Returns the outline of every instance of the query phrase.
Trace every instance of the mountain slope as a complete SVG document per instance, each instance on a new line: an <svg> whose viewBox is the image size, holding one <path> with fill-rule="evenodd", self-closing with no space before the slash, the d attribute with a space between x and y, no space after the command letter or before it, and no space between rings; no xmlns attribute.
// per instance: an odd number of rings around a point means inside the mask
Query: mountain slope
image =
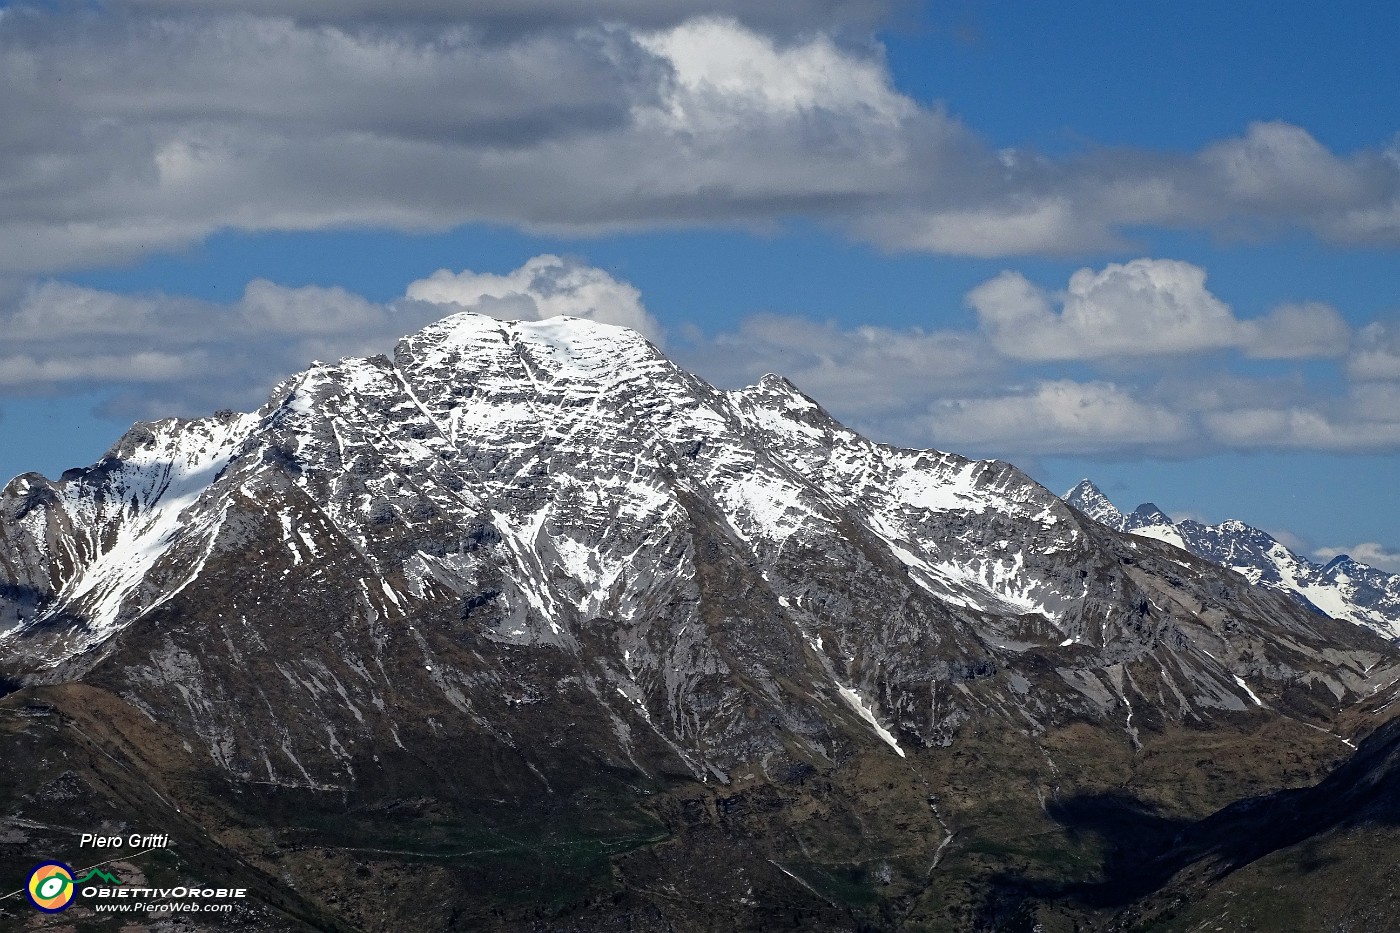
<svg viewBox="0 0 1400 933"><path fill-rule="evenodd" d="M1199 817L1246 792L1313 781L1348 749L1333 733L1358 702L1400 677L1400 659L1391 644L1172 547L1094 523L1006 463L876 445L842 426L782 378L723 392L684 372L634 332L566 318L522 324L458 314L405 339L386 357L319 364L285 382L259 412L135 426L99 464L52 481L27 473L0 493L0 669L15 692L7 708L49 704L59 728L22 727L10 737L69 765L94 794L175 801L259 879L294 878L297 892L336 897L335 917L354 928L527 928L534 911L561 911L587 930L627 922L639 929L959 928L974 910L943 860L978 878L1016 858L1093 860L1095 852L1057 833L1045 801L1074 789L1122 785ZM376 913L386 891L421 868L434 897ZM5 780L42 802L47 778L18 753L5 758ZM1205 753L1217 763L1188 782L1164 777ZM84 738L98 733L120 770L92 762ZM351 893L338 878L363 869L373 881ZM540 884L519 895L520 871Z"/></svg>
<svg viewBox="0 0 1400 933"><path fill-rule="evenodd" d="M1396 869L1392 855L1400 834L1400 722L1391 721L1361 743L1356 753L1318 784L1243 799L1198 821L1178 820L1121 792L1080 795L1056 802L1050 809L1055 819L1070 829L1103 837L1108 852L1102 877L1072 884L1030 877L999 879L1009 899L1028 902L1034 899L1125 908L1115 919L1118 929L1173 931L1212 929L1284 930L1394 929L1400 921L1400 906L1394 899Z"/></svg>
<svg viewBox="0 0 1400 933"><path fill-rule="evenodd" d="M1291 594L1327 615L1368 627L1385 638L1400 639L1400 575L1391 575L1340 554L1323 566L1297 555L1267 533L1234 520L1210 526L1192 520L1174 521L1149 502L1130 513L1122 513L1087 479L1065 494L1064 500L1101 523L1118 530L1167 542L1244 575L1250 582Z"/></svg>

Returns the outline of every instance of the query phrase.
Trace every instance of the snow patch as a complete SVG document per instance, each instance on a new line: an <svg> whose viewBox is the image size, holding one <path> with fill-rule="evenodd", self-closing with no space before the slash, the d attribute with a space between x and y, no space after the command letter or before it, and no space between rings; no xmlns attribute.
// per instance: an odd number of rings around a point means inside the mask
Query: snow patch
<svg viewBox="0 0 1400 933"><path fill-rule="evenodd" d="M1260 707L1265 707L1266 705L1252 690L1244 680L1238 675L1232 675L1234 680L1248 695L1255 704Z"/></svg>
<svg viewBox="0 0 1400 933"><path fill-rule="evenodd" d="M879 736L883 740L902 758L906 756L904 752L893 735L879 723L871 709L864 701L856 691L838 684L838 691L842 697L852 709L866 721Z"/></svg>

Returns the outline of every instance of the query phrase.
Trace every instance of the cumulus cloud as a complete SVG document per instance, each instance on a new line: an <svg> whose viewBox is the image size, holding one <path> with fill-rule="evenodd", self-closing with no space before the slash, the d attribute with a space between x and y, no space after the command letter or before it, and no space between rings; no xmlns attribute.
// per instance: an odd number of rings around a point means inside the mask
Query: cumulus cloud
<svg viewBox="0 0 1400 933"><path fill-rule="evenodd" d="M967 298L993 345L1004 354L1022 360L1092 360L1188 354L1236 347L1252 357L1278 359L1342 356L1350 345L1350 329L1336 310L1319 302L1281 305L1260 319L1237 319L1229 307L1206 288L1206 270L1184 261L1143 258L1120 264L1110 264L1098 271L1086 268L1073 273L1065 290L1055 295L1016 272L1008 271L972 289Z"/></svg>
<svg viewBox="0 0 1400 933"><path fill-rule="evenodd" d="M206 413L219 407L256 408L278 381L305 367L314 359L386 352L396 339L441 315L439 308L411 303L377 305L341 288L287 288L261 279L249 283L238 302L220 304L164 294L122 295L60 282L34 284L11 308L0 310L0 331L8 337L0 351L0 385L12 392L51 393L118 387L112 410L123 417L158 417Z"/></svg>
<svg viewBox="0 0 1400 933"><path fill-rule="evenodd" d="M756 314L745 319L737 330L708 337L697 334L676 349L680 362L723 388L755 383L764 373L780 373L857 427L871 431L874 435L904 441L915 439L900 424L909 411L921 409L946 394L992 384L1006 376L1007 368L976 334L864 326L853 328L791 315Z"/></svg>
<svg viewBox="0 0 1400 933"><path fill-rule="evenodd" d="M1359 384L1341 392L1325 390L1296 369L1276 366L1247 374L1229 372L1224 360L1196 361L1184 370L1113 367L1114 379L1045 378L1046 361L1003 356L982 333L842 326L795 316L754 315L733 331L712 335L695 334L676 346L677 358L689 368L723 387L752 383L764 372L783 373L849 425L877 439L914 447L930 446L1015 460L1054 455L1189 457L1227 451L1318 450L1341 453L1396 450L1400 443L1400 388L1392 383ZM1237 350L1287 361L1295 344L1276 335L1272 353L1250 341Z"/></svg>
<svg viewBox="0 0 1400 933"><path fill-rule="evenodd" d="M316 360L389 352L397 339L449 314L468 310L504 319L535 320L562 314L628 326L660 341L661 328L646 309L636 288L586 264L544 254L505 274L442 271L408 285L406 298L381 304L339 287L288 287L260 279L249 282L239 300L223 304L164 294L124 295L57 281L34 283L0 310L0 332L7 336L0 348L0 388L11 393L52 393L118 386L113 412L127 418L198 414L222 407L250 409L262 404L273 385Z"/></svg>
<svg viewBox="0 0 1400 933"><path fill-rule="evenodd" d="M456 0L397 0L393 4L375 0L112 0L115 6L171 14L194 12L244 12L263 15L293 17L307 22L348 24L398 22L433 23L468 21L495 29L515 31L602 21L654 26L669 25L699 15L727 15L768 27L796 26L807 30L814 24L871 23L886 16L892 4L878 0L771 0L762 4L745 3L740 0L669 0L663 4L650 0L598 0L584 5L574 0L475 0L467 4Z"/></svg>
<svg viewBox="0 0 1400 933"><path fill-rule="evenodd" d="M7 88L7 124L0 128L0 155L7 163L7 214L0 222L0 256L13 269L47 269L117 260L138 251L176 247L220 229L305 230L371 225L408 230L440 230L476 220L579 233L683 223L763 223L801 212L831 217L907 187L914 171L913 133L923 160L968 134L955 122L896 93L878 53L809 34L779 41L727 18L701 17L659 31L600 25L542 28L496 38L467 22L429 30L358 29L247 15L112 18L102 12L66 15L20 7L0 19L0 76Z"/></svg>
<svg viewBox="0 0 1400 933"><path fill-rule="evenodd" d="M1376 321L1360 329L1356 346L1347 361L1348 374L1354 379L1365 381L1378 380L1400 380L1400 326L1393 322Z"/></svg>
<svg viewBox="0 0 1400 933"><path fill-rule="evenodd" d="M1245 450L1308 450L1341 453L1370 453L1394 450L1400 446L1400 386L1357 386L1344 398L1285 405L1265 405L1232 407L1203 414L1202 423L1210 439L1226 449Z"/></svg>
<svg viewBox="0 0 1400 933"><path fill-rule="evenodd" d="M1248 356L1263 359L1297 359L1317 357L1336 358L1346 354L1352 342L1352 330L1335 308L1323 302L1306 302L1281 304L1261 318L1240 322L1241 346Z"/></svg>
<svg viewBox="0 0 1400 933"><path fill-rule="evenodd" d="M100 380L104 382L160 382L189 377L197 371L198 365L204 358L203 354L183 355L147 351L122 354L107 354L39 359L24 355L0 357L0 385L28 387L39 384L85 380Z"/></svg>
<svg viewBox="0 0 1400 933"><path fill-rule="evenodd" d="M854 231L887 247L976 256L1081 254L1086 251L1126 248L1124 230L1152 226L1209 230L1228 235L1267 236L1301 228L1333 242L1388 247L1400 246L1400 142L1341 155L1330 151L1302 127L1277 121L1251 123L1241 135L1212 143L1195 153L1178 154L1126 149L1093 150L1057 161L1023 148L995 152L996 168L990 167L985 153L965 150L966 156L955 168L956 185L927 184L907 191L903 202L864 212L853 222Z"/></svg>
<svg viewBox="0 0 1400 933"><path fill-rule="evenodd" d="M1318 450L1342 453L1400 449L1400 383L1380 380L1327 389L1303 369L1279 364L1306 358L1337 358L1345 354L1353 335L1335 308L1321 303L1285 304L1258 318L1242 320L1205 288L1205 272L1189 264L1158 259L1077 272L1064 292L1054 294L1015 273L1002 274L974 289L969 298L983 325L978 332L846 327L789 316L756 315L732 332L695 339L677 349L688 367L723 385L751 382L767 370L787 375L841 418L871 436L910 446L932 446L1012 459L1049 455L1192 456L1231 450ZM1126 368L1123 361L1168 353L1190 365ZM1240 357L1277 362L1234 373L1226 349ZM1078 376L1085 368L1113 373L1112 380ZM1388 335L1371 328L1372 346ZM1076 378L1064 378L1065 363L1072 364Z"/></svg>
<svg viewBox="0 0 1400 933"><path fill-rule="evenodd" d="M662 342L662 329L642 304L640 292L629 283L619 281L603 270L548 254L532 258L518 269L504 275L466 271L456 273L443 269L408 286L405 296L412 300L482 313L505 320L537 320L564 315L632 328L657 343Z"/></svg>
<svg viewBox="0 0 1400 933"><path fill-rule="evenodd" d="M379 332L388 321L386 309L340 287L316 287L286 288L265 280L254 280L248 284L238 308L243 323L254 332L295 335L336 335Z"/></svg>
<svg viewBox="0 0 1400 933"><path fill-rule="evenodd" d="M1067 255L1122 246L1118 237L1103 223L1080 215L1070 198L1060 193L1049 192L1041 194L1014 195L973 205L944 208L916 207L877 212L857 220L855 230L889 248L984 258L1032 254Z"/></svg>
<svg viewBox="0 0 1400 933"><path fill-rule="evenodd" d="M125 0L107 5L18 5L0 17L0 82L6 89L0 159L5 165L6 213L0 220L0 271L40 272L98 264L194 243L218 230L319 230L369 226L423 232L479 222L574 234L688 225L766 225L807 217L888 248L979 256L1071 253L1120 245L1123 229L1160 225L1228 231L1304 228L1335 241L1400 245L1400 162L1394 146L1334 154L1299 126L1264 122L1192 154L1100 151L1053 159L1025 150L996 151L942 107L921 104L897 88L878 43L850 41L838 24L871 20L884 6L855 0L793 0L757 5L724 0L654 4L635 0L462 4L417 0L399 6L336 0Z"/></svg>
<svg viewBox="0 0 1400 933"><path fill-rule="evenodd" d="M1163 449L1188 438L1191 429L1186 419L1168 409L1138 400L1128 391L1110 382L1043 381L1012 393L978 398L952 399L938 403L924 419L929 433L948 449L972 448L980 451L997 448L1032 454L1070 454L1119 453Z"/></svg>
<svg viewBox="0 0 1400 933"><path fill-rule="evenodd" d="M987 334L1001 352L1022 359L1059 360L1184 353L1230 346L1238 342L1238 324L1228 307L1205 288L1205 270L1186 262L1140 258L1125 264L1111 264L1098 272L1084 268L1073 274L1063 295L1054 297L1016 272L1007 272L975 288L967 297Z"/></svg>
<svg viewBox="0 0 1400 933"><path fill-rule="evenodd" d="M665 111L679 129L723 129L742 119L745 112L789 114L821 113L860 115L894 128L918 113L917 104L891 87L888 73L881 60L856 58L822 35L785 48L761 34L734 28L734 21L712 17L692 20L665 31L639 34L638 44L670 64L675 79L665 98Z"/></svg>
<svg viewBox="0 0 1400 933"><path fill-rule="evenodd" d="M1328 306L1286 306L1254 321L1240 321L1204 289L1204 275L1192 266L1143 260L1075 274L1066 293L1057 296L1017 275L1001 275L973 291L984 328L958 331L847 325L794 315L752 314L731 331L709 335L692 326L679 328L668 340L679 363L723 388L750 384L768 371L786 375L845 422L879 440L1015 459L1046 455L1183 456L1228 450L1312 450L1370 452L1400 449L1400 379L1357 379L1343 395L1321 395L1298 368L1274 363L1241 375L1207 359L1189 368L1115 367L1112 380L1081 374L1141 348L1121 349L1131 329L1119 301L1143 300L1149 309L1137 331L1176 351L1216 347L1202 318L1233 334L1230 345L1243 354L1279 359L1335 353L1345 335ZM264 280L250 281L237 301L217 303L164 294L122 295L59 281L37 282L0 300L0 389L10 395L116 389L108 410L125 418L204 413L222 407L255 409L276 382L318 360L387 352L398 338L448 314L467 310L509 320L537 320L561 314L631 327L659 342L667 336L633 285L577 260L542 254L507 272L441 270L407 285L404 297L381 304L339 287L288 287ZM1392 331L1375 324L1348 361L1353 367L1388 346ZM1041 342L1033 353L1016 347L1013 335ZM1061 358L1070 355L1075 378L1067 378Z"/></svg>
<svg viewBox="0 0 1400 933"><path fill-rule="evenodd" d="M1295 211L1309 206L1321 209L1340 202L1355 202L1367 193L1364 164L1349 162L1334 155L1302 128L1278 121L1252 123L1244 136L1208 146L1201 154L1200 160L1204 167L1216 176L1220 189L1237 202L1251 204L1266 211Z"/></svg>
<svg viewBox="0 0 1400 933"><path fill-rule="evenodd" d="M1389 573L1400 573L1400 552L1375 542L1364 542L1348 547L1325 547L1316 549L1313 553L1318 560L1329 561L1338 556L1347 555L1359 562Z"/></svg>

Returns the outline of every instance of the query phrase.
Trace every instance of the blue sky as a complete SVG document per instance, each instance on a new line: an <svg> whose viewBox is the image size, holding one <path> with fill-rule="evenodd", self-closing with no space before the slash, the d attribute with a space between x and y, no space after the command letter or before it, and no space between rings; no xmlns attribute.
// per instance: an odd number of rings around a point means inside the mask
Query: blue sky
<svg viewBox="0 0 1400 933"><path fill-rule="evenodd" d="M733 0L610 0L585 6L563 0L413 1L384 6L367 0L111 0L103 5L0 4L0 348L0 473L58 472L97 460L134 419L256 407L273 384L315 359L388 350L397 336L462 307L517 318L564 312L639 326L685 365L726 387L781 371L839 416L879 440L1012 460L1059 492L1087 474L1124 507L1150 498L1172 514L1257 523L1307 553L1343 547L1400 571L1400 150L1399 9L1371 3L1342 12L1300 3L884 3L859 0L787 0L751 10Z"/></svg>

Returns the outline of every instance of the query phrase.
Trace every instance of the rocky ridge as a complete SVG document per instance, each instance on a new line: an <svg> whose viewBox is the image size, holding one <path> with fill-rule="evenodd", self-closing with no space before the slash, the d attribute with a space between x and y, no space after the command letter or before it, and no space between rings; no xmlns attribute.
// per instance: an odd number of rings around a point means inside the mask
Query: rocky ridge
<svg viewBox="0 0 1400 933"><path fill-rule="evenodd" d="M1284 592L1327 615L1367 627L1383 637L1400 640L1400 575L1386 573L1341 553L1323 565L1300 556L1265 532L1234 519L1210 526L1193 520L1175 521L1149 502L1128 513L1123 513L1087 478L1065 494L1064 500L1101 523L1121 531L1169 543L1245 576L1252 583Z"/></svg>

